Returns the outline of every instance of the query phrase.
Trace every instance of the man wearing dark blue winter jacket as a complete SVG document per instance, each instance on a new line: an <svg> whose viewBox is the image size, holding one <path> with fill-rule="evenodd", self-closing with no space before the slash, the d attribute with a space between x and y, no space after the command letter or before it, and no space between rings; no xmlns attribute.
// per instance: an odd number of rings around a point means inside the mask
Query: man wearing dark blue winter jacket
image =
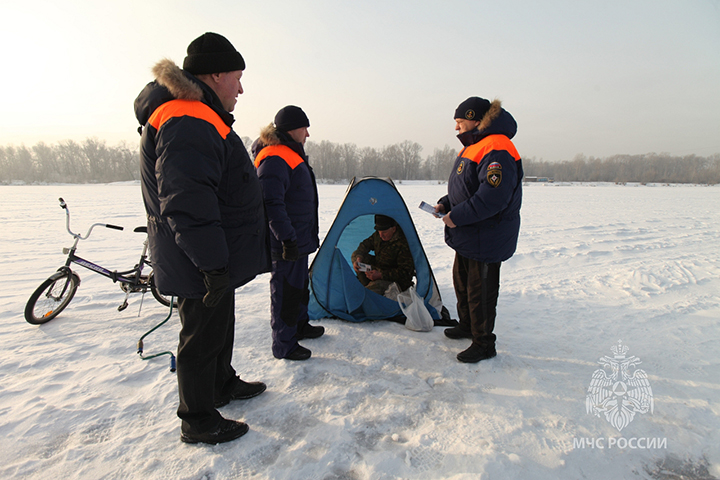
<svg viewBox="0 0 720 480"><path fill-rule="evenodd" d="M456 129L459 139L464 146L456 160L448 182L448 194L440 199L435 207L436 212L447 214L442 217L445 227L445 241L456 253L453 269L453 281L456 294L459 325L445 330L445 335L452 339L472 338L471 346L457 355L459 362L473 363L496 356L494 328L498 295L501 263L514 255L519 235L523 169L520 157L511 140L518 129L514 118L502 108L500 100L489 101L478 97L471 97L460 104L455 113Z"/></svg>
<svg viewBox="0 0 720 480"><path fill-rule="evenodd" d="M267 387L263 382L246 382L240 379L231 365L235 331L235 289L270 269L268 235L259 181L242 141L232 128L234 108L239 94L244 93L240 82L246 62L225 37L208 31L191 42L182 69L169 60L158 61L153 70L156 80L146 86L135 101L135 111L142 130L141 157L142 194L147 215L149 244L156 282L161 293L177 297L181 327L177 357L177 372L180 403L177 413L181 420L181 440L185 442L217 444L235 439L249 431L245 423L223 418L216 409L234 400L245 399L261 394Z"/></svg>
<svg viewBox="0 0 720 480"><path fill-rule="evenodd" d="M283 108L275 116L274 123L264 128L253 146L257 171L260 180L271 233L272 272L270 281L271 305L272 350L275 358L303 361L311 357L311 350L299 345L298 340L320 337L324 332L323 326L310 326L308 314L308 255L318 249L318 198L315 177L304 150L304 145L308 134L309 121L305 113L298 107L290 105Z"/></svg>

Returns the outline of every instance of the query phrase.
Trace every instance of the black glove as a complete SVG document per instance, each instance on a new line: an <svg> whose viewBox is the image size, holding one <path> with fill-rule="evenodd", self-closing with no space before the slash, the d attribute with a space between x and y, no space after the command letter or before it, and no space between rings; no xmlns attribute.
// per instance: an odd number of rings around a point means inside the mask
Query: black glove
<svg viewBox="0 0 720 480"><path fill-rule="evenodd" d="M294 261L298 260L299 256L299 252L296 240L287 240L282 242L283 248L282 259L288 261Z"/></svg>
<svg viewBox="0 0 720 480"><path fill-rule="evenodd" d="M226 291L230 283L230 276L228 267L224 267L223 269L210 271L203 271L204 279L204 283L208 293L203 297L203 302L205 306L211 308L216 306Z"/></svg>

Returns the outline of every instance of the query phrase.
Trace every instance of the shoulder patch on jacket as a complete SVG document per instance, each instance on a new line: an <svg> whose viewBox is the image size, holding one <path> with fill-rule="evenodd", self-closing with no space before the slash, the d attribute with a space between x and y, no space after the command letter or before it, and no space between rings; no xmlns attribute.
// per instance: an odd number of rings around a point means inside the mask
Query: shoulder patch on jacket
<svg viewBox="0 0 720 480"><path fill-rule="evenodd" d="M496 188L501 184L502 178L502 165L498 162L493 162L488 165L487 172L487 180L489 184Z"/></svg>
<svg viewBox="0 0 720 480"><path fill-rule="evenodd" d="M158 130L168 121L173 118L185 116L201 119L213 125L220 136L225 140L232 129L225 124L221 118L211 107L200 101L176 99L163 104L156 109L151 116L148 123Z"/></svg>

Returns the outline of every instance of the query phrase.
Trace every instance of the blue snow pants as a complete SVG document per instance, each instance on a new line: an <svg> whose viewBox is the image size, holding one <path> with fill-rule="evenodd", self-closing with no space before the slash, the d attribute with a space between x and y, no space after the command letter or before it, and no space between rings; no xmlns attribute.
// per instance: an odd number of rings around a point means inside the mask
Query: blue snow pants
<svg viewBox="0 0 720 480"><path fill-rule="evenodd" d="M270 284L271 302L272 354L277 358L283 358L298 347L297 332L302 331L309 322L308 311L309 292L308 287L308 255L302 255L297 261L273 260Z"/></svg>

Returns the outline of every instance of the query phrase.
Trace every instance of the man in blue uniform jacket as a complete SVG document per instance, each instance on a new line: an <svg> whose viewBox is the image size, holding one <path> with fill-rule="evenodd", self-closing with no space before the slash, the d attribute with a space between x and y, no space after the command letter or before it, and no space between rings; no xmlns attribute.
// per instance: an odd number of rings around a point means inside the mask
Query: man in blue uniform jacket
<svg viewBox="0 0 720 480"><path fill-rule="evenodd" d="M499 100L489 101L479 97L471 97L460 104L455 112L456 130L464 147L455 161L448 183L448 194L440 199L434 210L443 216L446 243L456 251L453 269L453 282L456 294L459 325L445 330L445 336L455 339L472 339L471 346L457 355L459 362L474 363L496 356L494 328L498 295L501 264L515 253L519 233L523 170L521 159L511 140L517 131L517 125L510 113L503 109Z"/></svg>
<svg viewBox="0 0 720 480"><path fill-rule="evenodd" d="M299 344L298 340L320 337L324 332L324 327L309 325L308 308L309 294L308 255L318 249L318 197L315 177L304 150L304 145L308 134L309 120L301 108L291 105L281 109L276 115L273 123L264 128L252 148L255 156L255 164L262 188L271 234L272 273L270 282L271 304L272 352L277 359L306 360L311 357L311 351Z"/></svg>
<svg viewBox="0 0 720 480"><path fill-rule="evenodd" d="M240 82L246 62L225 37L209 31L191 42L181 69L170 60L159 61L153 69L156 80L146 86L135 101L136 116L141 126L141 159L142 193L147 215L149 244L156 282L161 293L177 297L179 315L182 324L177 355L177 373L180 404L177 413L181 420L181 440L185 442L217 444L238 438L249 430L245 423L223 418L216 409L231 402L260 395L267 388L263 382L246 382L240 379L231 365L235 332L235 289L249 282L258 274L268 271L270 266L267 225L261 195L261 186L243 143L232 128L234 108L239 94L244 93Z"/></svg>

